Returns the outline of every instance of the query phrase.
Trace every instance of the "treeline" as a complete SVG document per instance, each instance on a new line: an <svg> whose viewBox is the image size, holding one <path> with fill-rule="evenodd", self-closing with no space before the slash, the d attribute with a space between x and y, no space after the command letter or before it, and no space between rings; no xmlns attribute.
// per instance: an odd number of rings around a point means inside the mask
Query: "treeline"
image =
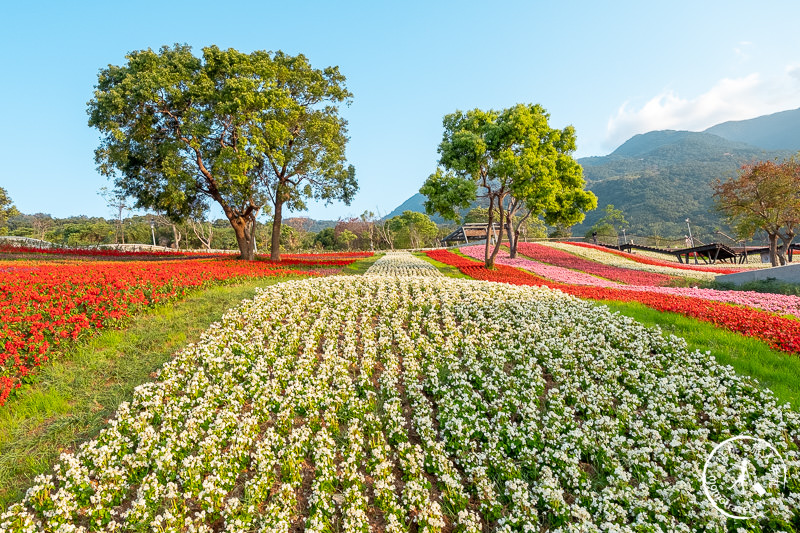
<svg viewBox="0 0 800 533"><path fill-rule="evenodd" d="M203 221L190 219L177 224L165 217L151 214L123 217L117 220L100 217L77 216L61 218L41 213L30 215L16 212L7 218L0 234L33 238L68 246L84 246L106 244L150 244L178 249L223 249L234 250L238 248L235 234L228 220ZM435 246L453 229L449 226L438 226L425 214L408 211L387 220L381 220L369 212L357 217L322 222L305 217L286 218L281 227L280 244L281 252L365 250L420 248ZM256 224L256 244L259 251L268 251L272 236L272 221Z"/></svg>

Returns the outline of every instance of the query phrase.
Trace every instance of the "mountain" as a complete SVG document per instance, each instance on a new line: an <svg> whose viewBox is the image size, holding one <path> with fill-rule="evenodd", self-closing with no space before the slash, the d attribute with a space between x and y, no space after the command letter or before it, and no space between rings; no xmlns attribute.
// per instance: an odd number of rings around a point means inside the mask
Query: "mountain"
<svg viewBox="0 0 800 533"><path fill-rule="evenodd" d="M608 156L585 158L577 160L583 166L588 188L598 196L598 209L587 214L584 223L574 228L574 235L581 235L603 215L602 210L609 203L621 208L631 225L627 233L649 236L679 237L687 232L685 219L689 218L697 236L704 241L717 240L714 231L718 228L726 229L721 216L713 210L713 201L710 183L715 180L734 176L741 165L749 161L765 159L784 159L794 154L794 150L768 150L742 142L729 140L710 133L681 131L655 131L633 137Z"/></svg>
<svg viewBox="0 0 800 533"><path fill-rule="evenodd" d="M690 219L694 235L706 242L720 238L713 233L719 228L727 232L723 219L714 209L710 182L734 176L742 164L756 160L785 159L800 152L800 108L742 121L726 122L699 132L664 130L635 135L607 156L591 157L577 159L583 168L588 188L598 196L598 209L587 214L584 223L573 228L573 235L583 235L603 214L603 208L609 203L621 208L630 224L629 235L680 237L687 233L686 218ZM407 209L424 212L422 195L418 193L410 198L388 216L393 216Z"/></svg>
<svg viewBox="0 0 800 533"><path fill-rule="evenodd" d="M426 199L425 196L418 192L406 200L391 212L383 217L383 218L387 220L399 215L408 210L418 212L425 213L424 205L423 204ZM437 223L442 223L443 219L437 215L430 218Z"/></svg>
<svg viewBox="0 0 800 533"><path fill-rule="evenodd" d="M796 151L800 150L800 108L776 113L748 120L727 122L708 128L705 132L717 135L729 140L743 142L769 150L791 150Z"/></svg>
<svg viewBox="0 0 800 533"><path fill-rule="evenodd" d="M425 213L424 203L427 198L420 193L416 193L391 212L382 218L387 220L399 215L408 210ZM442 217L438 215L429 215L430 219L437 224L452 224L452 222L446 220ZM469 209L461 210L461 214L462 218L472 207L476 206L480 203L475 201Z"/></svg>

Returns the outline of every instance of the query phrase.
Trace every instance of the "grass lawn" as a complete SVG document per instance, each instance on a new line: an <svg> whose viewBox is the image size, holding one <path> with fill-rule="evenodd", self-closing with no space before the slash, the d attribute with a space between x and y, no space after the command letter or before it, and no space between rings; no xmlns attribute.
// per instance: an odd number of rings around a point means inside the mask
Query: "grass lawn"
<svg viewBox="0 0 800 533"><path fill-rule="evenodd" d="M214 286L195 293L181 301L165 305L133 318L125 329L102 332L80 344L67 355L54 359L37 371L37 382L25 389L0 410L0 510L5 510L9 504L20 500L36 474L49 473L62 451L73 450L82 442L96 436L121 403L132 398L132 391L136 386L152 380L155 372L182 346L198 340L201 333L222 316L223 312L255 294L255 289L293 278L289 276L244 280L234 285Z"/></svg>
<svg viewBox="0 0 800 533"><path fill-rule="evenodd" d="M360 259L344 267L342 271L342 275L363 275L369 267L377 261L384 254L376 253L375 255Z"/></svg>
<svg viewBox="0 0 800 533"><path fill-rule="evenodd" d="M435 266L446 276L455 278L472 279L468 276L460 272L458 268L453 266L442 263L431 258L421 252L414 252L413 255Z"/></svg>

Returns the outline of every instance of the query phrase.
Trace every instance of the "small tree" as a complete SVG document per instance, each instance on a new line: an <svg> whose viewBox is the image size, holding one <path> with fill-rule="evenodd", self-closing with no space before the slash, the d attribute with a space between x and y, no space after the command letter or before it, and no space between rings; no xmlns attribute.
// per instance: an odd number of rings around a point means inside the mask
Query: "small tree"
<svg viewBox="0 0 800 533"><path fill-rule="evenodd" d="M612 204L607 204L604 209L604 216L599 219L592 227L588 233L590 234L597 233L597 235L608 238L618 239L619 231L623 228L628 227L629 223L625 218L622 210L617 208Z"/></svg>
<svg viewBox="0 0 800 533"><path fill-rule="evenodd" d="M319 245L324 249L333 249L336 244L336 236L334 228L328 227L318 232L314 238L314 243Z"/></svg>
<svg viewBox="0 0 800 533"><path fill-rule="evenodd" d="M53 226L54 221L51 215L42 213L37 213L32 216L32 227L35 235L41 240L45 240L45 235L49 229Z"/></svg>
<svg viewBox="0 0 800 533"><path fill-rule="evenodd" d="M116 221L115 244L125 244L125 234L123 220L123 216L125 211L129 210L128 201L124 194L119 189L111 190L106 187L101 187L98 194L105 200L108 206L116 216Z"/></svg>
<svg viewBox="0 0 800 533"><path fill-rule="evenodd" d="M15 216L19 215L19 212L8 195L6 189L0 187L0 235L6 235L8 232L8 228L6 225L9 218Z"/></svg>
<svg viewBox="0 0 800 533"><path fill-rule="evenodd" d="M717 209L724 213L740 238L751 238L757 230L764 230L768 237L770 261L773 266L786 264L786 254L800 225L800 162L793 158L784 162L764 161L743 165L735 178L730 178L724 182L718 180L712 184ZM783 242L782 250L778 250L778 238Z"/></svg>
<svg viewBox="0 0 800 533"><path fill-rule="evenodd" d="M422 248L434 240L438 233L438 227L426 214L407 210L400 215L393 217L389 222L390 227L395 234L398 244L405 248Z"/></svg>
<svg viewBox="0 0 800 533"><path fill-rule="evenodd" d="M468 211L464 216L463 221L466 225L466 223L485 223L488 221L489 217L488 209L484 207L476 207Z"/></svg>
<svg viewBox="0 0 800 533"><path fill-rule="evenodd" d="M549 114L539 105L518 105L500 112L476 110L445 115L443 139L439 147L441 168L431 175L419 191L429 198L425 203L427 213L438 213L449 220L459 221L458 209L467 209L476 198L484 199L488 210L486 243L484 257L487 268L493 266L502 241L502 230L493 250L490 246L490 236L495 219L502 224L508 235L512 257L515 252L522 224L531 216L542 217L550 224L572 225L583 220L583 212L596 207L596 196L585 190L581 166L570 156L575 149L575 133L571 125L561 130L550 128L548 124Z"/></svg>
<svg viewBox="0 0 800 533"><path fill-rule="evenodd" d="M343 229L339 234L336 239L348 250L350 250L350 244L357 238L356 234L347 229Z"/></svg>

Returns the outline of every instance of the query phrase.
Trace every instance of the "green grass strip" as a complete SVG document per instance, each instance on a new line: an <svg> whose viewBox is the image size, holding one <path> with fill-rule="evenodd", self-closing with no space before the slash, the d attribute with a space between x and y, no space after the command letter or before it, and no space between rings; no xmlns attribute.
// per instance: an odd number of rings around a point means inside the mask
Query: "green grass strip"
<svg viewBox="0 0 800 533"><path fill-rule="evenodd" d="M456 267L442 263L431 258L422 252L414 252L413 255L435 266L443 274L448 277L467 279L472 279L471 277L463 273Z"/></svg>
<svg viewBox="0 0 800 533"><path fill-rule="evenodd" d="M377 253L375 255L360 259L344 267L342 271L342 275L363 275L369 267L377 261L383 254Z"/></svg>
<svg viewBox="0 0 800 533"><path fill-rule="evenodd" d="M188 343L195 342L211 323L220 319L224 311L253 296L256 288L271 285L291 278L287 276L244 280L232 285L213 286L193 294L181 301L164 305L132 318L125 329L104 331L81 343L66 356L52 361L38 371L37 382L26 388L0 411L0 510L5 510L9 504L20 500L36 475L51 472L61 452L75 450L80 443L97 435L122 401L130 401L134 387L153 379L155 371L171 358L173 353Z"/></svg>
<svg viewBox="0 0 800 533"><path fill-rule="evenodd" d="M710 324L675 313L661 312L635 302L626 303L614 301L604 301L597 304L607 305L611 310L633 318L644 325L652 327L659 326L666 335L673 334L686 340L690 349L704 352L709 351L719 363L732 366L737 373L755 378L761 386L772 391L781 404L788 402L793 410L800 411L800 356L775 350L757 339L721 329Z"/></svg>

